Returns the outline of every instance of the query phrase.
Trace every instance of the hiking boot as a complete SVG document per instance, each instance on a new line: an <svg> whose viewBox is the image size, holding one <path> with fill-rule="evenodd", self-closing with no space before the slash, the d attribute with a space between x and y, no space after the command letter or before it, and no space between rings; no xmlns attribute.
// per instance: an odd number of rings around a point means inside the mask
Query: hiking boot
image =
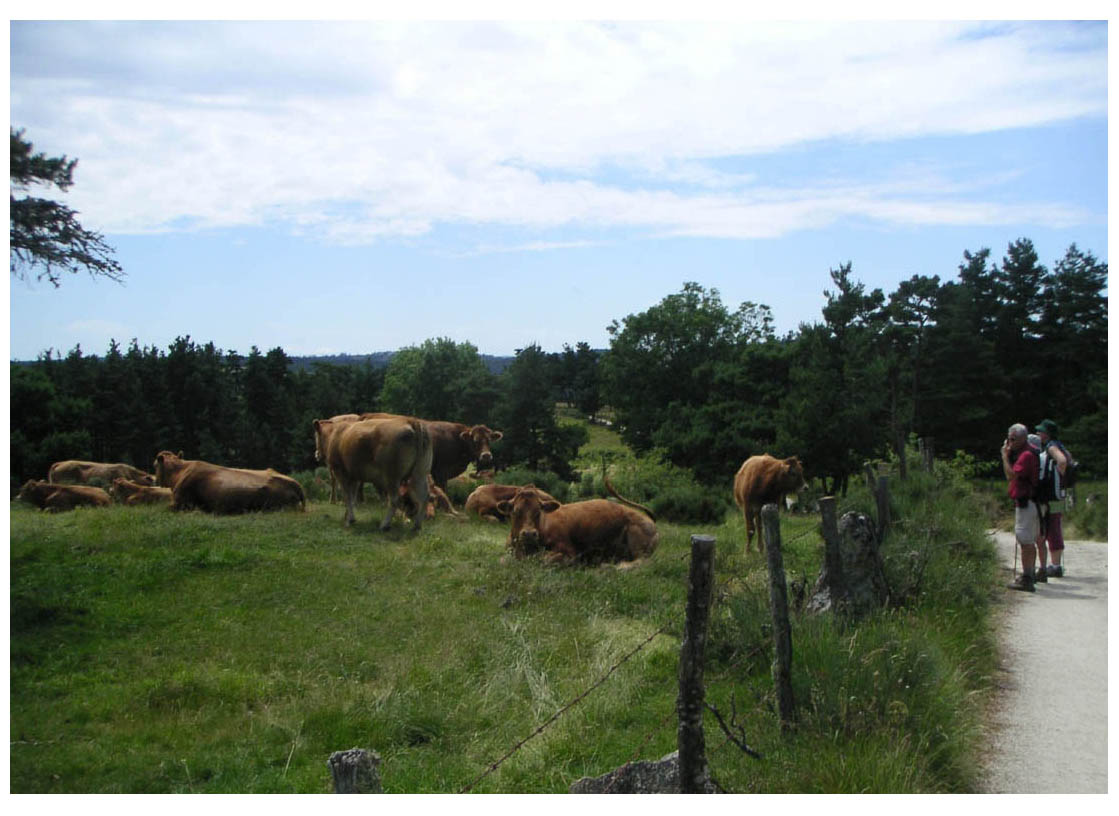
<svg viewBox="0 0 1119 816"><path fill-rule="evenodd" d="M1023 573L1013 582L1008 585L1010 589L1028 592L1035 592L1034 580L1030 575Z"/></svg>
<svg viewBox="0 0 1119 816"><path fill-rule="evenodd" d="M1062 565L1054 565L1050 564L1047 569L1048 576L1062 578L1064 574Z"/></svg>
<svg viewBox="0 0 1119 816"><path fill-rule="evenodd" d="M1033 577L1035 583L1048 583L1048 575L1047 568L1042 567L1038 569Z"/></svg>

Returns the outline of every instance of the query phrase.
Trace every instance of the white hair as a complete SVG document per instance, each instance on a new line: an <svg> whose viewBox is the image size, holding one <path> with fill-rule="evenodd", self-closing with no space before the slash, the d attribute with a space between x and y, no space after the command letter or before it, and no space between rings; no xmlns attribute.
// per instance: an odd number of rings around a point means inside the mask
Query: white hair
<svg viewBox="0 0 1119 816"><path fill-rule="evenodd" d="M1008 437L1019 438L1028 437L1028 429L1024 424L1018 423L1014 423L1008 430Z"/></svg>

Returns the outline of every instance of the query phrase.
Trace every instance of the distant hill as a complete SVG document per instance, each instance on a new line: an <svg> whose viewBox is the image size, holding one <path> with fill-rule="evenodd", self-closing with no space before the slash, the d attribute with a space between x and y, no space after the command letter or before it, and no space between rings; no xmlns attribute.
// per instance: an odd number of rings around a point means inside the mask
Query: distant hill
<svg viewBox="0 0 1119 816"><path fill-rule="evenodd" d="M367 362L376 368L382 368L387 366L397 352L383 351L366 354L346 354L311 356L289 356L293 368L302 369L308 369L318 363L343 366L347 365L364 366ZM511 356L498 356L482 354L480 356L487 367L493 374L502 374L515 358Z"/></svg>

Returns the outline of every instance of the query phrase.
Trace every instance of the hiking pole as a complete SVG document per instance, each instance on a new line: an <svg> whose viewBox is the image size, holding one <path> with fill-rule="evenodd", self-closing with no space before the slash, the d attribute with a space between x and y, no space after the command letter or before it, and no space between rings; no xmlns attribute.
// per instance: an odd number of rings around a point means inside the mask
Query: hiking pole
<svg viewBox="0 0 1119 816"><path fill-rule="evenodd" d="M1012 574L1012 579L1017 579L1017 569L1018 555L1019 543L1015 535L1014 548L1014 564Z"/></svg>

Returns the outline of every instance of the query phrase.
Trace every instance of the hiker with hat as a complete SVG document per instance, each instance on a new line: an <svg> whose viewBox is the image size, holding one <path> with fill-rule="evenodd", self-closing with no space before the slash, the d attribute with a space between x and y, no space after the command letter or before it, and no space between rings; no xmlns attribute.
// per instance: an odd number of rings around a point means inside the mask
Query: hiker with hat
<svg viewBox="0 0 1119 816"><path fill-rule="evenodd" d="M1068 452L1058 440L1058 426L1053 420L1045 419L1035 427L1041 441L1040 472L1044 489L1038 497L1038 505L1041 516L1041 528L1038 540L1039 573L1047 576L1039 579L1045 581L1049 577L1064 577L1062 559L1065 546L1063 537L1062 522L1066 498L1064 482L1069 460ZM1047 556L1051 563L1046 567Z"/></svg>
<svg viewBox="0 0 1119 816"><path fill-rule="evenodd" d="M1040 530L1038 510L1033 498L1038 481L1039 465L1038 455L1028 443L1028 431L1025 425L1017 423L1008 428L1006 440L1001 449L1001 458L1003 470L1008 482L1008 494L1015 504L1015 536L1022 553L1022 572L1009 587L1016 590L1035 592L1034 571L1037 553L1036 544Z"/></svg>

